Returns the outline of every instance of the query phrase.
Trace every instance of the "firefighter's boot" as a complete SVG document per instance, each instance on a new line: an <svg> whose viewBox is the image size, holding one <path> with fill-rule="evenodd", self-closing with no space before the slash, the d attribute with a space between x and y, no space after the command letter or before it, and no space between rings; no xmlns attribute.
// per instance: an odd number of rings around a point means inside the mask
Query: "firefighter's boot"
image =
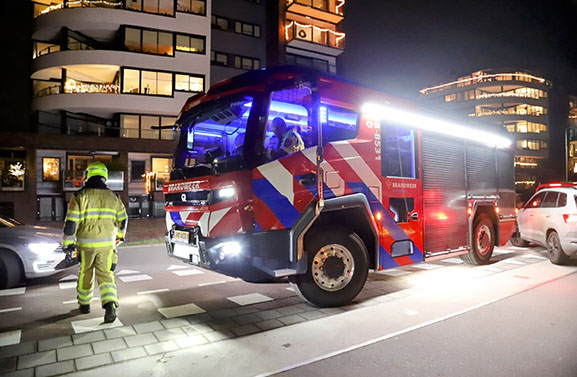
<svg viewBox="0 0 577 377"><path fill-rule="evenodd" d="M90 305L86 305L80 304L79 306L79 310L82 314L86 314L90 313Z"/></svg>
<svg viewBox="0 0 577 377"><path fill-rule="evenodd" d="M104 321L106 323L111 323L115 321L117 316L116 314L116 310L115 303L113 302L108 302L108 303L104 305L105 312Z"/></svg>

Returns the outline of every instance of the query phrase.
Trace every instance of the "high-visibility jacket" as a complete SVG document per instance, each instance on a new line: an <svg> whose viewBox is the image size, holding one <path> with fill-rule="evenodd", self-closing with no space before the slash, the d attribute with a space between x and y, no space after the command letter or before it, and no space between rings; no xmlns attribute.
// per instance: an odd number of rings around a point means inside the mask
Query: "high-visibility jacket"
<svg viewBox="0 0 577 377"><path fill-rule="evenodd" d="M125 239L127 221L128 217L124 206L118 195L102 184L103 187L93 188L84 188L75 193L71 198L65 220L65 225L63 241L63 249L75 243L79 248L88 249L115 248L116 238Z"/></svg>

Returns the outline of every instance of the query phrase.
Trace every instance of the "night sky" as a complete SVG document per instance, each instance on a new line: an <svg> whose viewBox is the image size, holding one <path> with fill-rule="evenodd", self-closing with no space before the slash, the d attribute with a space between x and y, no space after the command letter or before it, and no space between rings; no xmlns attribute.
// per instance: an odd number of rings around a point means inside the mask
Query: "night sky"
<svg viewBox="0 0 577 377"><path fill-rule="evenodd" d="M418 90L435 84L454 80L459 75L465 75L484 68L518 68L530 70L552 81L555 88L577 96L577 0L454 0L450 1L418 0L346 0L344 30L347 34L345 51L342 56L342 67L339 74L349 79L401 96L411 98L419 97Z"/></svg>

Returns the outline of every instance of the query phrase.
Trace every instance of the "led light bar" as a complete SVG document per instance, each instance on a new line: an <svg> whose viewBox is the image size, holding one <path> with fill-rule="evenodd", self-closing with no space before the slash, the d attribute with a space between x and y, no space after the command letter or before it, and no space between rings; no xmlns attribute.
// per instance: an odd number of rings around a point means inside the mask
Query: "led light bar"
<svg viewBox="0 0 577 377"><path fill-rule="evenodd" d="M504 148L511 146L511 141L509 138L490 132L460 125L443 120L437 119L420 114L387 106L371 104L365 104L362 108L362 112L373 118L391 121L399 124L445 135L479 142L493 146Z"/></svg>

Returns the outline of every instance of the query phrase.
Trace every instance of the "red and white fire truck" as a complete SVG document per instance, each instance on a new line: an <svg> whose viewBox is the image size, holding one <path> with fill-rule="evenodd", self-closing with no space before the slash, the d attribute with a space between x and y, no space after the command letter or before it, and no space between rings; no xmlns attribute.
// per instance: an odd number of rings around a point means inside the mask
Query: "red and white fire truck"
<svg viewBox="0 0 577 377"><path fill-rule="evenodd" d="M337 306L351 302L363 288L369 269L383 270L457 255L470 264L487 264L496 245L504 245L515 230L513 160L510 138L504 129L468 121L457 122L433 116L407 101L313 70L290 66L252 71L214 85L207 93L189 98L177 121L180 133L171 180L164 186L168 255L195 265L254 282L286 277L302 297L319 306Z"/></svg>

